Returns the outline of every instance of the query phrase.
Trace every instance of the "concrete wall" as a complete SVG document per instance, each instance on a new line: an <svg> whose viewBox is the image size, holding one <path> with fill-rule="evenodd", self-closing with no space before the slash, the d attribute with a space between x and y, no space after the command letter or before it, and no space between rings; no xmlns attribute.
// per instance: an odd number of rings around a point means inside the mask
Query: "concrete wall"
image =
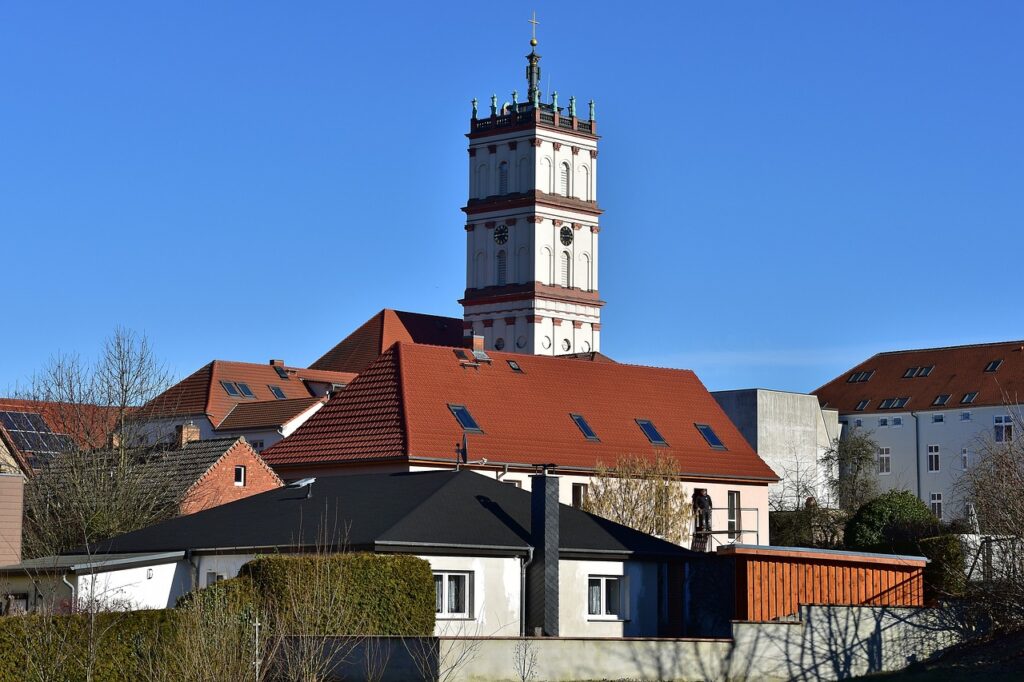
<svg viewBox="0 0 1024 682"><path fill-rule="evenodd" d="M921 659L954 642L953 634L936 626L936 616L928 610L867 607L802 607L800 623L734 623L733 639L541 639L441 640L441 661L464 661L450 679L469 681L520 680L514 669L516 647L536 655L536 680L628 679L633 680L715 680L738 679L775 680L835 680L868 673L901 669L914 659Z"/></svg>

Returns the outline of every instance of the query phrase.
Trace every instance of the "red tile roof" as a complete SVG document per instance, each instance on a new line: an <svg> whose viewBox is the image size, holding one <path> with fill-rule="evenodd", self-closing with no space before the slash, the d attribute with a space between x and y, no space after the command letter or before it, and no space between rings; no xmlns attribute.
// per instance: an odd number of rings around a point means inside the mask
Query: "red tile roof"
<svg viewBox="0 0 1024 682"><path fill-rule="evenodd" d="M238 404L276 400L268 386L278 386L288 399L311 398L313 394L304 382L308 380L312 382L347 384L356 376L352 373L309 370L302 368L285 367L290 379L280 378L274 365L215 360L173 386L142 408L144 414L161 417L192 415L207 415L216 428ZM247 384L254 394L254 399L228 395L221 382L235 383L240 382Z"/></svg>
<svg viewBox="0 0 1024 682"><path fill-rule="evenodd" d="M973 406L992 406L1024 403L1024 341L1006 342L938 348L886 352L877 354L847 371L813 392L823 405L843 413L855 412L860 401L869 401L863 412L887 411L880 408L883 400L891 398L909 398L903 410L943 409L933 404L938 395L950 395L945 409L964 409L968 407L960 402L966 393L977 392ZM927 376L903 377L912 368L932 367ZM867 381L850 382L851 375L870 372L870 377ZM995 372L985 372L986 365L995 360L1003 361Z"/></svg>
<svg viewBox="0 0 1024 682"><path fill-rule="evenodd" d="M77 404L9 398L0 398L0 411L35 413L40 414L53 433L69 435L79 447L88 449L104 447L108 436L115 426L118 413L117 408L86 404Z"/></svg>
<svg viewBox="0 0 1024 682"><path fill-rule="evenodd" d="M311 407L323 401L325 398L309 397L280 400L266 400L237 403L224 420L219 423L218 430L237 430L264 427L281 427L305 412Z"/></svg>
<svg viewBox="0 0 1024 682"><path fill-rule="evenodd" d="M454 461L464 433L448 406L454 404L467 406L484 433L468 435L470 460L486 458L493 463L556 463L563 468L589 470L601 462L610 465L624 455L666 454L678 460L679 473L698 478L722 478L769 482L778 478L755 453L692 371L495 352L489 354L494 362L465 367L458 357L462 349L399 343L387 351L339 395L290 436L262 454L272 466L349 463L390 458L412 461ZM651 419L669 446L652 446L634 420ZM728 449L713 450L694 426L698 423L710 425ZM587 441L569 414L583 415L601 441ZM522 372L513 372L507 360L517 362Z"/></svg>
<svg viewBox="0 0 1024 682"><path fill-rule="evenodd" d="M311 369L318 369L359 373L365 369L387 349L397 342L447 346L456 346L461 344L463 333L463 323L462 319L383 309L320 358L310 365Z"/></svg>

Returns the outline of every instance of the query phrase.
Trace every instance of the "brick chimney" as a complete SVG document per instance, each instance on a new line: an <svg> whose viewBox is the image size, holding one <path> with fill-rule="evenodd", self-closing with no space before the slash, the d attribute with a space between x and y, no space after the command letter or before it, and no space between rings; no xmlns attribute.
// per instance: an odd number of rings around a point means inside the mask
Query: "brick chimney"
<svg viewBox="0 0 1024 682"><path fill-rule="evenodd" d="M282 359L271 359L268 363L272 366L284 366L284 360Z"/></svg>
<svg viewBox="0 0 1024 682"><path fill-rule="evenodd" d="M191 422L175 426L175 445L179 450L189 443L200 440L200 430L198 426Z"/></svg>
<svg viewBox="0 0 1024 682"><path fill-rule="evenodd" d="M471 330L467 330L464 334L463 342L463 346L474 351L484 351L484 346L485 340L483 335L474 335Z"/></svg>
<svg viewBox="0 0 1024 682"><path fill-rule="evenodd" d="M527 633L555 637L559 636L559 477L548 474L546 466L542 472L531 476L531 541L534 548L534 557L527 570Z"/></svg>
<svg viewBox="0 0 1024 682"><path fill-rule="evenodd" d="M23 493L24 479L20 474L0 474L0 566L20 563L22 546Z"/></svg>

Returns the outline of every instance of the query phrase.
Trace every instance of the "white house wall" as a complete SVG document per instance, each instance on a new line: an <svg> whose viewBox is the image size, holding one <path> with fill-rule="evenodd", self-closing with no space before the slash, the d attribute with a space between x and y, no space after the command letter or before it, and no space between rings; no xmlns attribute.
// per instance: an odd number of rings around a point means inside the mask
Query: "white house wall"
<svg viewBox="0 0 1024 682"><path fill-rule="evenodd" d="M658 633L659 594L658 565L654 563L574 560L561 560L559 564L559 637L599 637L654 636ZM614 620L590 616L588 612L588 581L591 576L614 576L624 578L628 606L623 618Z"/></svg>
<svg viewBox="0 0 1024 682"><path fill-rule="evenodd" d="M179 597L191 589L191 567L187 561L177 561L168 563L113 570L99 570L95 573L76 575L76 588L80 602L94 601L105 609L118 610L161 609L173 607Z"/></svg>
<svg viewBox="0 0 1024 682"><path fill-rule="evenodd" d="M442 556L419 556L430 563L432 571L473 572L473 582L471 604L473 610L472 619L449 619L438 616L435 626L435 636L471 636L476 637L519 636L521 610L520 597L521 563L518 558Z"/></svg>

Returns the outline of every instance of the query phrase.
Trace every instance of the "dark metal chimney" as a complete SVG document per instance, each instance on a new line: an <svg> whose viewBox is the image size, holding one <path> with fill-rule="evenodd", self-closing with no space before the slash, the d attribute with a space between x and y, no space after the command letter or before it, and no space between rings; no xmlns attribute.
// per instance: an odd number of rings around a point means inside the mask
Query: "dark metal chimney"
<svg viewBox="0 0 1024 682"><path fill-rule="evenodd" d="M554 637L559 634L559 477L547 474L552 465L545 465L539 473L531 476L531 533L534 555L527 572L527 616L528 633Z"/></svg>

